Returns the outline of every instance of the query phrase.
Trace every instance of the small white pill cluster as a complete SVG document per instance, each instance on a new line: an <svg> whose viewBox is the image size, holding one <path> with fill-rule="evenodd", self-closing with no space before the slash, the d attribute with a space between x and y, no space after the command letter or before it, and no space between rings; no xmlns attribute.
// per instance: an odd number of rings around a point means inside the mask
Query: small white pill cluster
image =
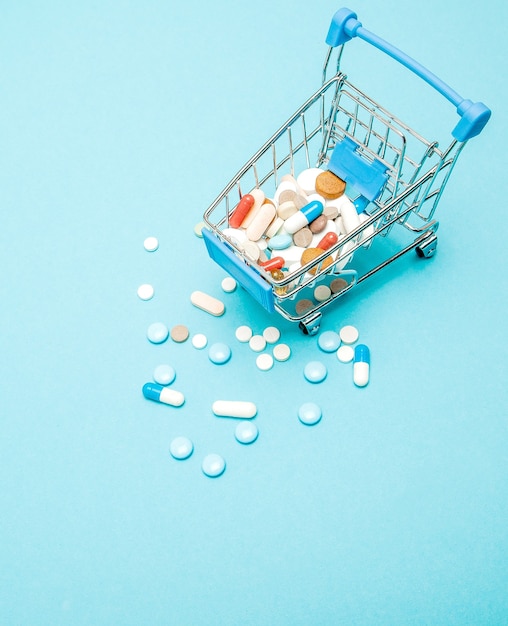
<svg viewBox="0 0 508 626"><path fill-rule="evenodd" d="M272 274L275 280L280 280L307 264L311 274L322 268L334 265L336 271L343 269L352 258L353 253L347 254L355 245L356 240L352 239L318 263L315 259L353 232L369 216L364 212L359 214L350 198L344 193L345 183L328 170L316 167L304 169L296 178L288 173L282 177L272 197L268 197L261 188L256 188L244 195L229 216L229 222L222 232L245 256L251 263L256 263ZM331 290L322 289L315 296L319 302L331 297ZM358 236L364 238L373 232L374 227L370 226ZM342 255L346 255L338 263L337 259Z"/></svg>

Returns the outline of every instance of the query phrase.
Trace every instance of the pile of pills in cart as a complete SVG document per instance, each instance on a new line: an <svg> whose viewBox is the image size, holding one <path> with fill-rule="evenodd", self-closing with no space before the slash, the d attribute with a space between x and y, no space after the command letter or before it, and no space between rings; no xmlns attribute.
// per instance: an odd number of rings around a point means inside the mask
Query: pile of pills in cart
<svg viewBox="0 0 508 626"><path fill-rule="evenodd" d="M320 260L323 254L349 235L369 217L365 212L358 213L356 206L345 193L346 183L332 172L313 166L302 171L296 178L289 174L283 175L272 197L266 196L262 189L256 188L242 196L230 215L228 225L221 233L236 246L250 262L255 263L271 274L275 280L281 280L304 266L308 266L309 275L333 265L336 272L342 270L352 259L355 240L346 241L342 247ZM357 236L367 246L370 242L375 228L370 224ZM315 296L318 301L325 301L331 296L332 290L322 284Z"/></svg>
<svg viewBox="0 0 508 626"><path fill-rule="evenodd" d="M324 353L335 353L338 361L345 363L353 362L353 381L356 386L362 387L368 384L370 356L368 346L358 343L359 334L355 327L347 324L338 332L327 330L317 336L317 347ZM234 342L252 352L255 367L264 372L271 370L276 362L283 363L291 357L291 347L281 340L281 331L275 326L268 326L263 329L254 329L244 323L235 329ZM169 340L179 343L189 342L195 350L207 351L209 361L218 367L231 361L233 351L227 342L215 342L210 345L205 334L199 332L192 334L185 324L177 324L169 328L165 323L158 321L150 324L146 331L146 339L153 344L162 344ZM235 423L234 435L239 444L248 445L254 443L260 435L254 419L259 411L254 402L217 398L210 404L214 417L232 419ZM172 386L177 377L175 368L168 364L159 364L154 368L151 381L146 382L141 388L145 398L177 409L185 404L184 394ZM222 317L226 309L223 301L201 291L193 291L189 297L190 303L207 314L216 317ZM190 458L194 452L194 445L188 437L180 435L171 440L170 453L173 458L180 461ZM201 469L206 476L217 477L224 473L227 464L222 456L214 452L206 455L202 460ZM322 418L321 408L313 402L305 402L298 409L297 416L301 423L310 426L317 424ZM304 367L303 376L309 383L318 384L327 378L327 367L323 361L309 361ZM142 300L150 299L155 294L152 285L145 284L138 288L138 297ZM235 291L237 282L229 276L222 281L221 286L225 294ZM153 236L144 242L145 250L152 252L158 249L158 242Z"/></svg>

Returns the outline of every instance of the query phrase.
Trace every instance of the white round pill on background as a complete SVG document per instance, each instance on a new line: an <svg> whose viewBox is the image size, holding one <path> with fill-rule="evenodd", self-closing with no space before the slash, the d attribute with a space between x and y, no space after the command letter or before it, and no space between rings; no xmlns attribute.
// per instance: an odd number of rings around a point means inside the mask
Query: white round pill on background
<svg viewBox="0 0 508 626"><path fill-rule="evenodd" d="M291 354L291 349L287 344L282 343L275 345L272 352L274 357L277 361L284 361L288 360Z"/></svg>
<svg viewBox="0 0 508 626"><path fill-rule="evenodd" d="M202 462L202 470L205 475L209 477L214 478L220 476L225 470L225 461L222 456L214 453L206 456L205 457Z"/></svg>
<svg viewBox="0 0 508 626"><path fill-rule="evenodd" d="M301 422L306 425L314 425L320 421L322 416L322 412L320 407L316 404L312 402L308 402L303 404L299 408L298 413L298 417Z"/></svg>
<svg viewBox="0 0 508 626"><path fill-rule="evenodd" d="M235 437L239 443L246 445L254 442L258 437L259 432L257 426L252 422L246 421L248 422L241 422L236 426L235 433Z"/></svg>
<svg viewBox="0 0 508 626"><path fill-rule="evenodd" d="M169 365L165 364L161 364L155 368L153 374L153 378L155 382L163 385L168 385L175 381L176 373L173 367Z"/></svg>
<svg viewBox="0 0 508 626"><path fill-rule="evenodd" d="M147 337L151 343L158 344L162 343L166 341L169 335L169 330L166 325L160 322L157 322L150 325L147 330Z"/></svg>
<svg viewBox="0 0 508 626"><path fill-rule="evenodd" d="M222 280L221 285L223 291L227 293L231 293L235 291L237 287L237 282L233 277L229 276L227 276Z"/></svg>
<svg viewBox="0 0 508 626"><path fill-rule="evenodd" d="M263 371L267 371L272 368L274 363L273 358L270 354L264 353L259 355L256 359L256 365L259 369Z"/></svg>
<svg viewBox="0 0 508 626"><path fill-rule="evenodd" d="M194 230L195 235L201 238L203 237L202 232L203 228L207 225L202 221L200 222L199 222L195 225Z"/></svg>
<svg viewBox="0 0 508 626"><path fill-rule="evenodd" d="M264 337L261 335L254 335L250 338L249 342L249 346L252 350L256 352L260 352L265 349L266 345L266 341Z"/></svg>
<svg viewBox="0 0 508 626"><path fill-rule="evenodd" d="M193 346L197 349L202 349L206 346L208 341L206 335L205 335L201 333L194 334L191 340Z"/></svg>
<svg viewBox="0 0 508 626"><path fill-rule="evenodd" d="M346 325L340 329L339 335L341 340L346 344L352 344L356 342L359 336L359 333L355 326L350 325Z"/></svg>
<svg viewBox="0 0 508 626"><path fill-rule="evenodd" d="M236 329L235 334L237 340L243 343L247 343L251 338L253 334L252 330L249 326L245 325L241 325Z"/></svg>
<svg viewBox="0 0 508 626"><path fill-rule="evenodd" d="M352 361L354 357L354 349L349 345L343 345L338 348L337 352L337 356L338 360L344 363L348 363Z"/></svg>
<svg viewBox="0 0 508 626"><path fill-rule="evenodd" d="M322 362L318 361L309 361L304 368L304 376L306 380L312 383L321 383L326 378L327 374L327 368Z"/></svg>
<svg viewBox="0 0 508 626"><path fill-rule="evenodd" d="M157 238L153 236L149 236L144 240L144 244L143 244L146 251L151 252L152 252L157 250L159 246L159 242Z"/></svg>
<svg viewBox="0 0 508 626"><path fill-rule="evenodd" d="M154 293L154 289L152 285L148 284L143 284L138 287L137 292L138 297L142 300L145 301L149 300L153 297Z"/></svg>
<svg viewBox="0 0 508 626"><path fill-rule="evenodd" d="M171 441L170 448L170 453L175 459L180 460L184 460L190 457L193 452L194 447L192 441L186 437L180 436L175 438Z"/></svg>
<svg viewBox="0 0 508 626"><path fill-rule="evenodd" d="M281 334L278 328L277 328L273 326L268 326L270 327L265 328L263 332L263 336L267 343L271 344L275 344L279 339Z"/></svg>

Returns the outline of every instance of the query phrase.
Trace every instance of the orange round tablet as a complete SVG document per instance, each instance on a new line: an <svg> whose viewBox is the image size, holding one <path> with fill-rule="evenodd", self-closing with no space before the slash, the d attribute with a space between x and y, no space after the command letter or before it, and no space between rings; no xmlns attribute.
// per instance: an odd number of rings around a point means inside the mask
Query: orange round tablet
<svg viewBox="0 0 508 626"><path fill-rule="evenodd" d="M328 170L327 170L317 176L315 184L316 192L326 199L335 199L343 195L347 184L340 178Z"/></svg>
<svg viewBox="0 0 508 626"><path fill-rule="evenodd" d="M323 254L324 250L320 248L307 248L302 254L301 260L301 264L304 265L309 264L322 254ZM330 266L333 262L333 258L330 254L330 256L324 258L324 260L319 263L319 270L324 269ZM311 275L315 274L318 268L315 266L307 270Z"/></svg>

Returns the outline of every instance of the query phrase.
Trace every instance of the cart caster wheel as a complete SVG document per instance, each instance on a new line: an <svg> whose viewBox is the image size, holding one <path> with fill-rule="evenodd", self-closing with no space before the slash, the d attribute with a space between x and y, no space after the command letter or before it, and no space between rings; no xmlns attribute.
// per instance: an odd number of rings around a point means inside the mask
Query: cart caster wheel
<svg viewBox="0 0 508 626"><path fill-rule="evenodd" d="M317 334L319 331L322 314L318 312L312 316L303 320L299 323L299 327L304 334L312 336Z"/></svg>
<svg viewBox="0 0 508 626"><path fill-rule="evenodd" d="M415 248L417 256L423 258L428 258L432 257L435 253L437 248L437 235L433 234L427 238L420 244Z"/></svg>

